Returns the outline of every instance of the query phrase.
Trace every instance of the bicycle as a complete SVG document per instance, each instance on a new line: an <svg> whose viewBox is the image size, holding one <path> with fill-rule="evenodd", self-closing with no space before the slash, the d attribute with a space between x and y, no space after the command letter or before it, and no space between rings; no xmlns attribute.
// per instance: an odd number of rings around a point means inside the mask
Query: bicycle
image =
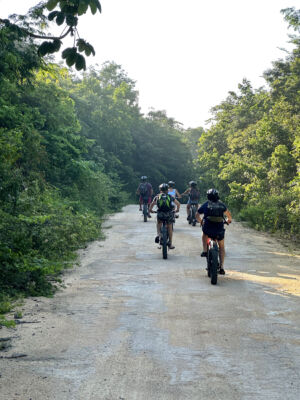
<svg viewBox="0 0 300 400"><path fill-rule="evenodd" d="M218 275L220 271L220 266L219 247L218 242L216 238L211 238L209 237L207 241L207 274L210 279L211 279L211 284L216 286L218 278ZM226 219L224 219L224 224L229 225Z"/></svg>
<svg viewBox="0 0 300 400"><path fill-rule="evenodd" d="M197 211L198 201L191 201L190 206L189 213L187 217L188 223L192 225L192 226L196 226L196 225L198 221L196 219L196 215ZM190 196L187 194L183 194L180 196Z"/></svg>
<svg viewBox="0 0 300 400"><path fill-rule="evenodd" d="M196 226L197 221L196 218L197 209L198 203L191 203L190 208L188 219L189 224L193 225L191 226Z"/></svg>
<svg viewBox="0 0 300 400"><path fill-rule="evenodd" d="M144 222L147 222L147 219L149 215L148 206L148 197L143 197L143 204L142 213L144 218Z"/></svg>
<svg viewBox="0 0 300 400"><path fill-rule="evenodd" d="M168 257L168 250L169 238L168 225L167 227L169 220L169 214L167 213L160 212L160 214L159 218L162 222L162 224L160 230L160 245L162 249L162 253L163 259L167 259ZM157 211L152 211L153 213L157 213Z"/></svg>

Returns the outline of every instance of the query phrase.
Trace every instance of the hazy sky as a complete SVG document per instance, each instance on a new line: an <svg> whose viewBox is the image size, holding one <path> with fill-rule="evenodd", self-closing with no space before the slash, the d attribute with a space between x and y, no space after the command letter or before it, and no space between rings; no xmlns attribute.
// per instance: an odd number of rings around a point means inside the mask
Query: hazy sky
<svg viewBox="0 0 300 400"><path fill-rule="evenodd" d="M136 0L100 0L103 13L96 16L89 14L80 19L79 28L80 35L92 44L96 51L96 56L87 58L88 65L104 62L108 60L121 64L130 77L135 81L140 94L140 105L144 113L151 107L166 110L168 115L183 123L185 127L205 126L205 121L210 117L209 110L227 97L228 91L235 90L244 77L250 80L255 88L265 84L261 74L271 66L271 62L286 56L279 47L291 48L287 43L289 31L280 10L292 6L299 8L299 2L294 0ZM11 13L25 13L31 5L37 4L39 0L0 0L0 16L5 17Z"/></svg>

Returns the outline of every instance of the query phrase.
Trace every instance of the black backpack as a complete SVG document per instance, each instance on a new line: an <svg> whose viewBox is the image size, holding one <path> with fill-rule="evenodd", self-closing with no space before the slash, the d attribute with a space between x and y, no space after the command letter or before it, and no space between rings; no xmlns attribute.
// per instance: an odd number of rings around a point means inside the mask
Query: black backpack
<svg viewBox="0 0 300 400"><path fill-rule="evenodd" d="M207 219L211 222L223 222L224 220L223 214L225 210L223 203L219 202L220 201L214 202L208 200L207 209Z"/></svg>
<svg viewBox="0 0 300 400"><path fill-rule="evenodd" d="M190 198L191 202L198 203L198 202L200 198L200 194L198 190L194 188L191 188L190 193Z"/></svg>
<svg viewBox="0 0 300 400"><path fill-rule="evenodd" d="M143 197L148 195L148 187L147 183L141 183L139 189L140 195Z"/></svg>

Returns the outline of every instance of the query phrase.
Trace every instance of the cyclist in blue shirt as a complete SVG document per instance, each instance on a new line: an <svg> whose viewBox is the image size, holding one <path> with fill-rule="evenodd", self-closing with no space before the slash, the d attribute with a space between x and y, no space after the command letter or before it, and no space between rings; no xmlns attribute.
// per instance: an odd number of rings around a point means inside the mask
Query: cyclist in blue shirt
<svg viewBox="0 0 300 400"><path fill-rule="evenodd" d="M224 220L224 216L228 217L227 218L227 222L229 225L232 221L232 217L230 212L225 204L219 200L219 192L215 189L209 189L207 192L208 201L201 205L196 215L196 219L199 221L202 226L203 235L202 233L203 252L201 253L201 257L207 257L207 242L208 238L217 239L219 247L220 257L220 274L225 274L225 271L223 267L224 263L225 253L224 235L225 237ZM200 214L204 214L203 218L201 218Z"/></svg>
<svg viewBox="0 0 300 400"><path fill-rule="evenodd" d="M172 196L172 197L176 199L180 199L181 197L180 193L178 191L175 186L175 182L173 181L169 181L168 184L169 185L168 194Z"/></svg>

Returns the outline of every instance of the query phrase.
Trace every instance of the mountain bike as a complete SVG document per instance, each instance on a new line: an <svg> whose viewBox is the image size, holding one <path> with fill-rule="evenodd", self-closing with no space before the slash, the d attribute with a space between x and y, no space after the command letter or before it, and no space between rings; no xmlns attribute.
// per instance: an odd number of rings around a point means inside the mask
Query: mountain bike
<svg viewBox="0 0 300 400"><path fill-rule="evenodd" d="M192 226L196 226L197 222L198 222L196 219L196 214L198 210L197 209L198 205L198 201L193 200L192 202L191 200L190 206L189 213L187 217L188 223L192 225ZM182 196L190 196L187 194L182 194Z"/></svg>
<svg viewBox="0 0 300 400"><path fill-rule="evenodd" d="M189 224L193 225L191 226L196 226L197 221L196 218L197 209L198 203L191 203L190 208L188 219Z"/></svg>
<svg viewBox="0 0 300 400"><path fill-rule="evenodd" d="M168 250L169 238L168 225L169 217L169 213L165 213L161 212L159 214L159 218L162 222L161 228L160 231L160 244L162 251L163 259L167 259L168 257ZM153 213L157 213L157 211L152 211Z"/></svg>
<svg viewBox="0 0 300 400"><path fill-rule="evenodd" d="M216 238L211 238L209 237L207 241L207 274L210 279L211 279L211 283L212 285L216 285L217 284L218 274L220 270L220 264L219 247L218 242ZM229 224L228 223L225 219L224 222L227 226Z"/></svg>
<svg viewBox="0 0 300 400"><path fill-rule="evenodd" d="M143 204L142 213L144 218L144 222L147 222L148 214L149 216L148 205L148 197L143 197Z"/></svg>

